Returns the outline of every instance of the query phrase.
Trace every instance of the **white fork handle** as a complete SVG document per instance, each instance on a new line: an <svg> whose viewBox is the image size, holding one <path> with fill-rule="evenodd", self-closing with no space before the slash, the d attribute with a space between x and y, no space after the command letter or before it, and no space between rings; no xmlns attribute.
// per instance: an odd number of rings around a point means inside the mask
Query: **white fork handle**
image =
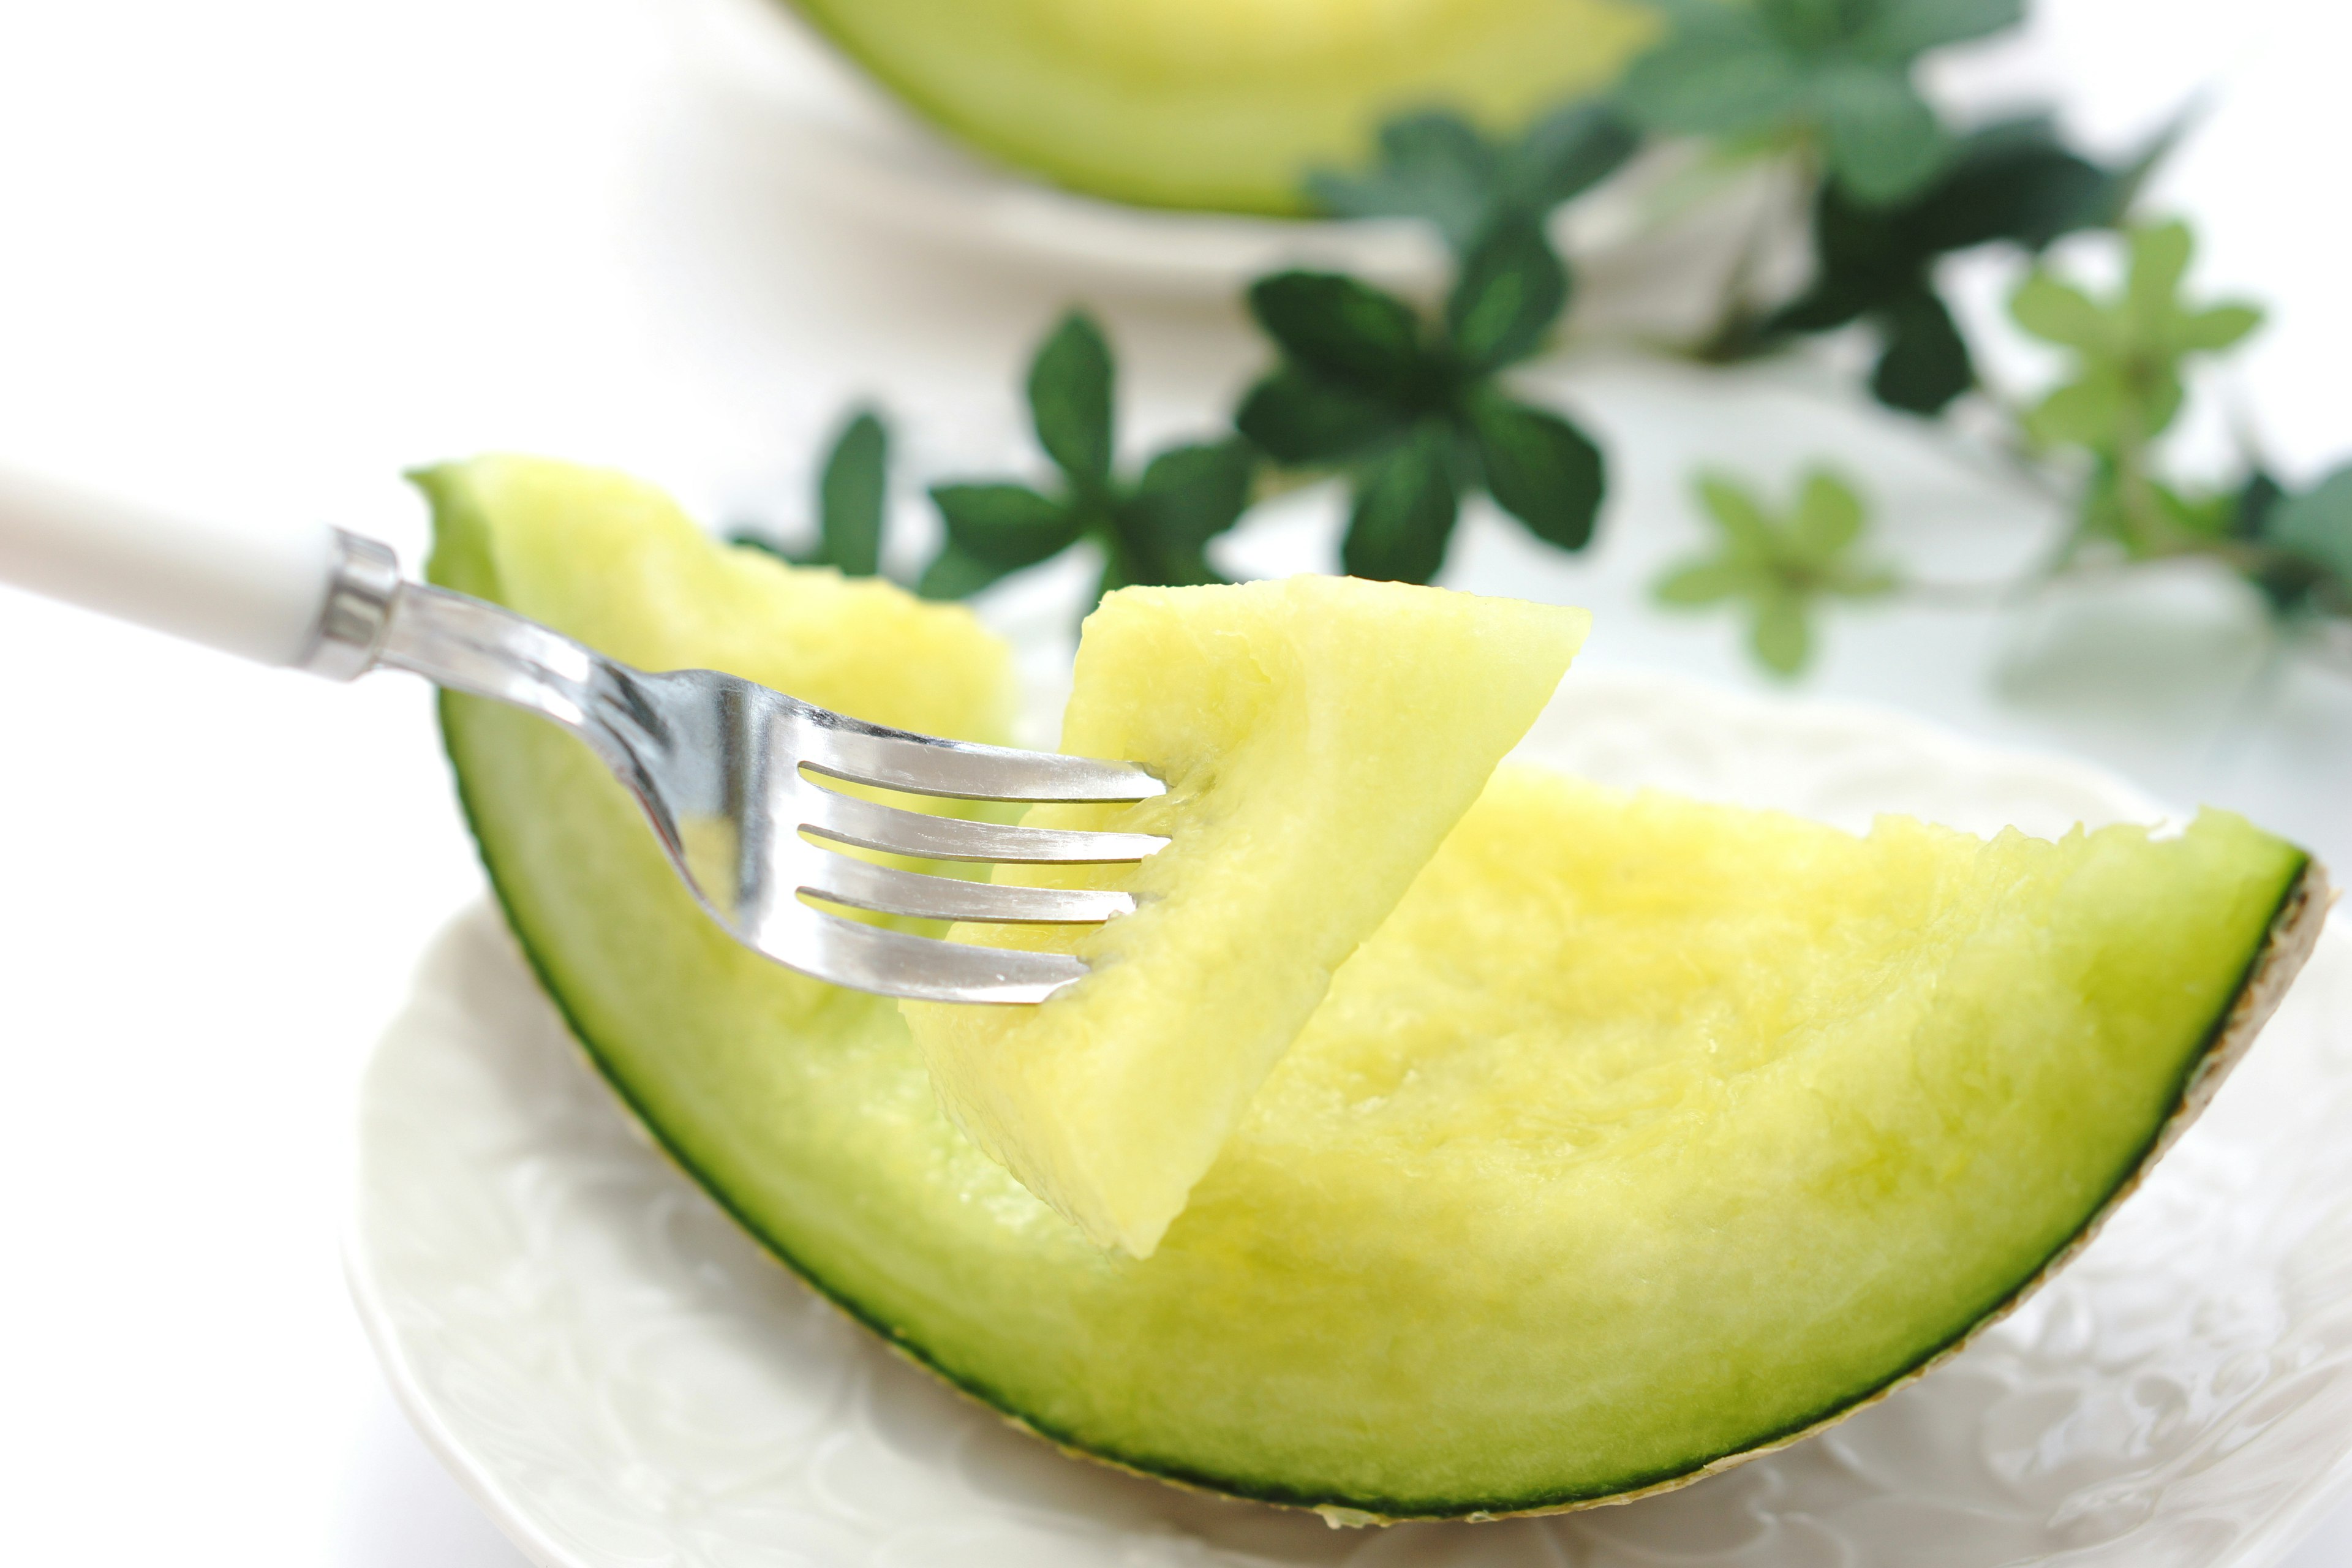
<svg viewBox="0 0 2352 1568"><path fill-rule="evenodd" d="M329 526L272 527L173 511L112 498L0 463L0 581L268 665L306 665L318 649L346 537Z"/></svg>

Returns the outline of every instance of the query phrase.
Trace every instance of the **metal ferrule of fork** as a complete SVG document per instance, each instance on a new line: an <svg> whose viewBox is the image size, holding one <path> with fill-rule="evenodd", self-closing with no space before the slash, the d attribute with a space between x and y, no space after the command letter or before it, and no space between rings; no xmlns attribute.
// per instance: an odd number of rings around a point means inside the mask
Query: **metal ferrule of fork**
<svg viewBox="0 0 2352 1568"><path fill-rule="evenodd" d="M1124 803L1164 793L1160 783L1136 766L947 741L863 723L737 678L707 671L644 672L605 658L502 606L403 579L382 545L341 534L341 559L309 668L344 678L375 667L410 670L445 688L526 709L579 735L634 796L677 869L706 910L740 941L788 966L831 983L894 995L954 1002L1038 1002L1085 975L1083 962L1066 954L957 943L843 918L806 900L877 913L1000 924L1097 923L1133 910L1126 891L1004 885L930 874L854 857L854 849L932 861L1097 865L1141 860L1168 842L1156 835L1033 828L947 816L886 805L835 787L843 783L949 799Z"/></svg>

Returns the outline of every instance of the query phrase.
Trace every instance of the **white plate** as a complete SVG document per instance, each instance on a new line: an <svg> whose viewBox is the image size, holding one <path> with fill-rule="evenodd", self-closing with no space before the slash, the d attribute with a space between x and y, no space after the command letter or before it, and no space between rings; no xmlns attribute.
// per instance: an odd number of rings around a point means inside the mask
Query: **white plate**
<svg viewBox="0 0 2352 1568"><path fill-rule="evenodd" d="M355 1298L395 1391L430 1443L528 1554L551 1568L957 1564L957 1568L1335 1564L1731 1568L2256 1567L2274 1562L2352 1481L2352 942L2336 921L2265 1036L2210 1110L2097 1241L2053 1286L1947 1367L1826 1435L1674 1495L1553 1520L1333 1531L1312 1515L1185 1493L1060 1456L898 1359L778 1267L654 1150L584 1063L488 910L475 910L445 934L365 1079L358 1211L348 1257ZM2011 821L2033 832L2157 814L2129 788L2076 764L1986 752L1875 710L1762 701L1656 677L1572 677L1525 750L1588 775L1795 810L1851 827L1896 809L1987 832Z"/></svg>
<svg viewBox="0 0 2352 1568"><path fill-rule="evenodd" d="M1445 276L1443 247L1417 223L1293 220L1139 207L1055 187L962 148L896 100L777 0L665 0L687 70L728 136L776 151L775 170L796 189L854 222L881 226L899 237L1066 277L1084 287L1185 297L1230 299L1254 278L1289 266L1339 268L1410 293L1427 294ZM1692 335L1707 327L1728 274L1770 214L1761 289L1790 288L1804 268L1802 203L1785 169L1694 175L1689 148L1648 153L1628 174L1580 199L1563 213L1557 237L1580 264L1576 323L1586 333Z"/></svg>

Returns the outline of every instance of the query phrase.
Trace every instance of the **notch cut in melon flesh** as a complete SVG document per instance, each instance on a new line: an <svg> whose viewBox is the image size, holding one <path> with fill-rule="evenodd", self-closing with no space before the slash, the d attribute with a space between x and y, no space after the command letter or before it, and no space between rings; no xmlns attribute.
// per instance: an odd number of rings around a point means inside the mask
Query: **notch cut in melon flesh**
<svg viewBox="0 0 2352 1568"><path fill-rule="evenodd" d="M452 696L442 722L468 817L518 942L601 1072L684 1169L782 1258L905 1352L1069 1449L1228 1493L1398 1519L1578 1507L1680 1483L1836 1418L1935 1361L2063 1258L2200 1104L2316 938L2326 880L2295 848L2221 812L2163 841L2126 826L2051 841L1975 837L1891 819L1865 838L1790 818L1504 769L1335 983L1149 1260L1097 1249L948 1124L896 1005L802 979L739 947L695 909L621 790L575 741L527 714ZM824 571L746 573L756 593L701 600L678 592L727 558L627 480L541 465L437 473L434 575L622 652L727 668L881 721L992 739L1006 690L908 664L908 639L1003 669L961 611L906 602L830 617L819 648L793 623L852 589Z"/></svg>
<svg viewBox="0 0 2352 1568"><path fill-rule="evenodd" d="M1126 589L1108 596L1085 623L1061 743L1067 752L1142 763L1170 786L1168 795L1135 805L1037 806L1023 819L1033 826L1147 832L1168 837L1168 847L1132 868L996 868L999 881L1132 889L1138 910L1097 928L958 926L959 940L1078 953L1091 965L1087 978L1041 1005L1000 1008L902 1003L950 1121L1096 1242L1148 1258L1267 1073L1326 993L1331 973L1382 920L1548 701L1591 625L1585 612L1391 583L1303 576L1237 586Z"/></svg>

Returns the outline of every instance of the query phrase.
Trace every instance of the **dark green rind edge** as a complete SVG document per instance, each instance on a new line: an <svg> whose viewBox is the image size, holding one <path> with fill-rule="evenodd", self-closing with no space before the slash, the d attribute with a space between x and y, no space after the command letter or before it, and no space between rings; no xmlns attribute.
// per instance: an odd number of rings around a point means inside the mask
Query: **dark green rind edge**
<svg viewBox="0 0 2352 1568"><path fill-rule="evenodd" d="M1280 1506L1345 1510L1381 1522L1496 1519L1573 1510L1668 1491L1782 1448L1826 1428L1916 1380L2017 1308L2088 1242L2195 1116L2259 1028L2308 952L2328 904L2325 869L2300 851L2239 981L2174 1086L2171 1112L2160 1122L2080 1227L2013 1284L1991 1297L1964 1328L1883 1380L1820 1405L1813 1413L1758 1436L1743 1447L1641 1473L1616 1484L1499 1500L1362 1498L1307 1491L1271 1481L1217 1475L1092 1446L1065 1431L1031 1420L985 1385L940 1364L917 1342L828 1284L702 1173L690 1152L664 1132L611 1067L591 1031L572 1011L552 970L531 942L484 834L451 734L452 705L479 700L445 692L439 700L439 722L460 808L510 933L526 962L583 1053L652 1143L794 1276L908 1361L1022 1429L1074 1456L1179 1486ZM2252 994L2282 962L2287 966L2266 1000ZM2257 1016L2239 1018L2250 1000Z"/></svg>
<svg viewBox="0 0 2352 1568"><path fill-rule="evenodd" d="M824 37L824 42L856 68L887 89L893 98L968 150L976 151L1009 172L1077 196L1158 211L1295 219L1311 216L1302 195L1260 200L1222 193L1213 199L1182 199L1112 181L1083 182L1071 174L1039 162L973 120L953 112L920 92L907 79L872 53L859 48L835 22L828 9L810 0L764 0L768 4L782 5ZM1300 168L1298 183L1302 190L1307 169Z"/></svg>

